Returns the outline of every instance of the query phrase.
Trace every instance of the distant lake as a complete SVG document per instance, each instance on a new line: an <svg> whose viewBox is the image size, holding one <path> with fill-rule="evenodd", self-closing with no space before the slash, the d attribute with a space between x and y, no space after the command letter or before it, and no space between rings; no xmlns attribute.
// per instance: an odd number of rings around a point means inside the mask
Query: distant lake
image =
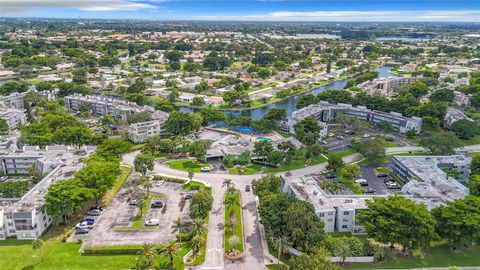
<svg viewBox="0 0 480 270"><path fill-rule="evenodd" d="M380 38L376 38L376 40L381 41L397 41L410 42L427 41L431 39L432 38L426 37L378 37Z"/></svg>

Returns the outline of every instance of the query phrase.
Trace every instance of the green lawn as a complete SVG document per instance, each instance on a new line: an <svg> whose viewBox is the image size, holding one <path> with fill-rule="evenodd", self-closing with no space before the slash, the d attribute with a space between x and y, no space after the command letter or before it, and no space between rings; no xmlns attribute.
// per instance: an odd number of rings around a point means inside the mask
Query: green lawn
<svg viewBox="0 0 480 270"><path fill-rule="evenodd" d="M394 257L388 254L385 263L378 265L374 265L367 263L354 263L347 268L353 269L407 269L411 268L434 267L463 266L480 266L480 247L476 247L469 249L456 252L452 252L444 242L436 242L432 244L431 249L427 250L424 258L417 256L406 256L398 255Z"/></svg>
<svg viewBox="0 0 480 270"><path fill-rule="evenodd" d="M176 160L165 162L166 165L173 169L185 171L189 171L191 169L195 172L200 172L201 168L204 167L208 167L208 164L200 163L197 162L193 160L183 159L181 160Z"/></svg>
<svg viewBox="0 0 480 270"><path fill-rule="evenodd" d="M237 168L233 168L228 170L229 175L230 174L239 175L252 175L261 170L261 165L256 164L252 164L250 165L245 167Z"/></svg>
<svg viewBox="0 0 480 270"><path fill-rule="evenodd" d="M467 140L462 139L460 140L463 146L475 145L480 144L480 136L476 136L472 138Z"/></svg>
<svg viewBox="0 0 480 270"><path fill-rule="evenodd" d="M45 240L43 249L44 259L42 263L38 250L32 251L31 241L6 240L0 242L0 250L1 258L0 269L102 269L131 269L135 264L137 256L135 255L96 256L83 256L79 251L80 245L76 243L62 243L57 240Z"/></svg>
<svg viewBox="0 0 480 270"><path fill-rule="evenodd" d="M237 190L235 193L231 194L226 193L225 198L225 204L229 197L234 197L236 203L233 207L231 206L225 206L225 224L230 223L230 214L233 209L235 214L235 218L236 222L234 231L236 236L238 237L240 241L234 248L242 253L244 248L243 243L243 233L242 218L240 200L240 194ZM232 236L230 227L226 226L224 233L224 246L226 252L232 250L232 246L229 242L230 237Z"/></svg>
<svg viewBox="0 0 480 270"><path fill-rule="evenodd" d="M337 154L337 155L343 158L344 157L355 153L357 152L353 149L345 149L347 150L343 150L335 153Z"/></svg>

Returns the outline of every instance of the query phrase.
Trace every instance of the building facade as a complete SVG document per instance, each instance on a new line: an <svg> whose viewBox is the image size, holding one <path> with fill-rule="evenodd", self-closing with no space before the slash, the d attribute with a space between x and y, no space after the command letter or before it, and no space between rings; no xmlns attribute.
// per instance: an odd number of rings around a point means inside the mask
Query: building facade
<svg viewBox="0 0 480 270"><path fill-rule="evenodd" d="M163 128L165 121L163 120L153 120L151 121L137 123L130 125L128 128L129 139L136 143L145 142L149 137L167 134Z"/></svg>

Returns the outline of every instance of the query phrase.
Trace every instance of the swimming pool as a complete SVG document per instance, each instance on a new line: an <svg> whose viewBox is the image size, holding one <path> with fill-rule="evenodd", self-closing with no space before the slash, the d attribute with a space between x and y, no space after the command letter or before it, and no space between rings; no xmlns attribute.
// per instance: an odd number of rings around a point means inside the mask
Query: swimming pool
<svg viewBox="0 0 480 270"><path fill-rule="evenodd" d="M272 142L274 141L270 138L261 137L257 137L256 140L261 141L267 141L271 143Z"/></svg>

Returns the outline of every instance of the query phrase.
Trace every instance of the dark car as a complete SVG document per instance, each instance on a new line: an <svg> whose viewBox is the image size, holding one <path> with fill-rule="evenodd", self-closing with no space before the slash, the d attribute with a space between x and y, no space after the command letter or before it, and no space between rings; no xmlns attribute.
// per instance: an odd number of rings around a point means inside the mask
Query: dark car
<svg viewBox="0 0 480 270"><path fill-rule="evenodd" d="M88 234L89 230L83 229L76 229L75 234L77 235L81 235Z"/></svg>
<svg viewBox="0 0 480 270"><path fill-rule="evenodd" d="M90 218L84 218L86 219L82 219L79 223L83 223L84 222L88 224L89 225L93 225L95 221L94 219Z"/></svg>
<svg viewBox="0 0 480 270"><path fill-rule="evenodd" d="M162 208L163 206L163 202L161 201L153 201L151 204L151 208Z"/></svg>
<svg viewBox="0 0 480 270"><path fill-rule="evenodd" d="M325 174L325 178L330 179L337 177L333 174Z"/></svg>
<svg viewBox="0 0 480 270"><path fill-rule="evenodd" d="M378 173L377 176L380 177L386 177L389 175L386 173Z"/></svg>
<svg viewBox="0 0 480 270"><path fill-rule="evenodd" d="M375 190L373 189L367 189L365 192L365 194L370 194L375 193Z"/></svg>
<svg viewBox="0 0 480 270"><path fill-rule="evenodd" d="M245 190L246 192L250 192L250 185L246 185Z"/></svg>

